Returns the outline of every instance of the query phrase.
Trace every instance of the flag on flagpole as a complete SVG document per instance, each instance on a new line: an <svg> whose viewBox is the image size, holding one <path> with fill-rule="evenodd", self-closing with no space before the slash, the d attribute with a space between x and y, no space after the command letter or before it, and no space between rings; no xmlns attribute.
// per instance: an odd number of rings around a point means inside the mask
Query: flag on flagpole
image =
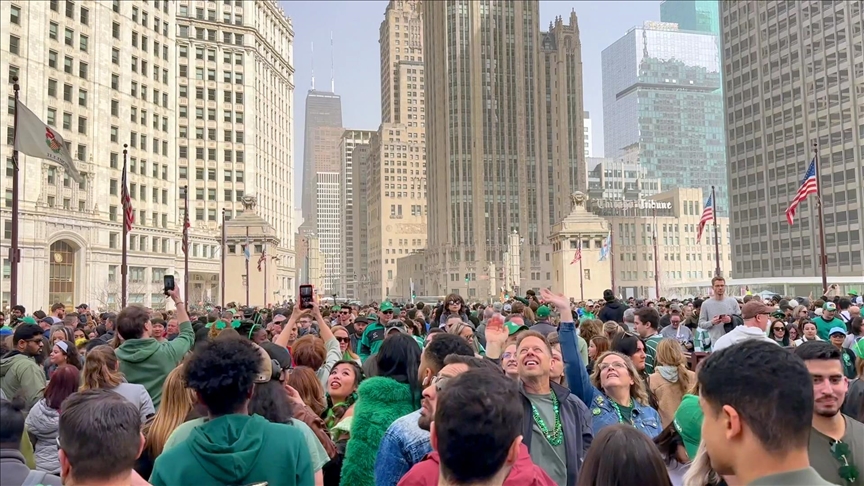
<svg viewBox="0 0 864 486"><path fill-rule="evenodd" d="M184 218L182 234L182 249L185 255L188 253L189 245L189 235L190 223L188 211L188 206L185 211Z"/></svg>
<svg viewBox="0 0 864 486"><path fill-rule="evenodd" d="M250 244L248 237L246 239L244 250L244 255L247 262L251 259L251 255Z"/></svg>
<svg viewBox="0 0 864 486"><path fill-rule="evenodd" d="M794 218L798 205L807 198L810 194L814 194L818 192L818 182L816 174L816 158L814 157L809 166L806 172L799 188L794 198L785 212L787 220L790 225L794 225Z"/></svg>
<svg viewBox="0 0 864 486"><path fill-rule="evenodd" d="M570 263L572 265L580 261L581 261L582 257L581 246L581 242L580 240L577 244L577 248L573 259Z"/></svg>
<svg viewBox="0 0 864 486"><path fill-rule="evenodd" d="M697 235L697 243L701 242L701 237L705 226L708 222L713 220L714 216L714 203L713 194L708 197L698 226Z"/></svg>
<svg viewBox="0 0 864 486"><path fill-rule="evenodd" d="M128 191L127 174L127 166L125 158L124 161L121 179L121 199L123 210L125 231L131 231L135 220L134 210L131 201L130 195Z"/></svg>
<svg viewBox="0 0 864 486"><path fill-rule="evenodd" d="M16 100L17 123L15 128L14 149L26 155L52 161L62 166L70 178L80 183L82 179L75 165L65 141L59 133L44 123L19 100Z"/></svg>
<svg viewBox="0 0 864 486"><path fill-rule="evenodd" d="M604 261L608 256L610 251L611 245L611 229L603 241L600 253L600 257L598 261Z"/></svg>
<svg viewBox="0 0 864 486"><path fill-rule="evenodd" d="M257 267L258 271L261 272L262 270L262 265L266 265L266 257L267 259L266 252L266 247L262 248L262 253L258 260Z"/></svg>

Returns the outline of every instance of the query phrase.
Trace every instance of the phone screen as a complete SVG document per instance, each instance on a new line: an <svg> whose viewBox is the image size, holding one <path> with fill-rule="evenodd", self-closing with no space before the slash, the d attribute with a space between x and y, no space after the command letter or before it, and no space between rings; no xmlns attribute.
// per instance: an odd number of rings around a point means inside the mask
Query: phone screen
<svg viewBox="0 0 864 486"><path fill-rule="evenodd" d="M168 291L174 290L175 286L175 282L174 277L173 275L165 275L164 278L164 292L167 294Z"/></svg>

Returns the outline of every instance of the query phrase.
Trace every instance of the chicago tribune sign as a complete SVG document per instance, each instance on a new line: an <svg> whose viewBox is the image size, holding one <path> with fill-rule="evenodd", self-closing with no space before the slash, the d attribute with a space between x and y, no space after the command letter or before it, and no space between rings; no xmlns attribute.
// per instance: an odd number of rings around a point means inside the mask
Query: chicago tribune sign
<svg viewBox="0 0 864 486"><path fill-rule="evenodd" d="M623 200L601 199L590 200L597 209L606 210L620 210L647 209L668 210L672 209L672 202L668 202L642 199L640 200Z"/></svg>

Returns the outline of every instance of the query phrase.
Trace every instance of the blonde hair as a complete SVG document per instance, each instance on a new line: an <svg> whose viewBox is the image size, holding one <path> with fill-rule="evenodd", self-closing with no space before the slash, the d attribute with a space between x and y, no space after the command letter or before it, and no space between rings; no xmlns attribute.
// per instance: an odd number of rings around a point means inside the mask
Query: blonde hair
<svg viewBox="0 0 864 486"><path fill-rule="evenodd" d="M603 333L610 343L615 336L615 335L621 332L621 328L619 324L614 321L610 320L603 323Z"/></svg>
<svg viewBox="0 0 864 486"><path fill-rule="evenodd" d="M100 345L95 347L87 354L82 373L82 383L80 387L80 391L91 389L109 388L114 388L123 383L124 377L123 373L118 370L118 360L113 348L107 345Z"/></svg>
<svg viewBox="0 0 864 486"><path fill-rule="evenodd" d="M684 486L713 486L720 483L720 476L711 468L710 461L704 442L701 441L695 458L691 458L691 464L683 479Z"/></svg>
<svg viewBox="0 0 864 486"><path fill-rule="evenodd" d="M607 351L598 357L595 361L594 369L590 377L592 385L599 390L603 390L601 385L600 370L600 366L606 358L612 355L618 356L624 360L626 366L632 382L630 389L630 397L636 401L643 405L649 405L649 398L643 382L631 359L622 353L615 351Z"/></svg>
<svg viewBox="0 0 864 486"><path fill-rule="evenodd" d="M143 429L146 437L146 447L154 460L161 454L169 436L177 427L185 421L195 402L195 396L193 391L186 387L183 376L185 366L181 364L168 374L163 384L161 405L152 421Z"/></svg>
<svg viewBox="0 0 864 486"><path fill-rule="evenodd" d="M472 336L471 340L469 344L472 348L476 355L480 353L480 348L479 341L476 335L476 332L473 327L463 322L448 327L447 333L455 335L461 337L461 332L466 328L472 329Z"/></svg>
<svg viewBox="0 0 864 486"><path fill-rule="evenodd" d="M335 337L335 331L340 330L345 331L349 339L348 347L346 349L346 353L353 359L359 359L359 356L354 352L352 344L350 340L350 334L347 329L343 326L339 325L335 325L330 328Z"/></svg>
<svg viewBox="0 0 864 486"><path fill-rule="evenodd" d="M678 380L676 384L680 389L682 393L687 393L692 386L691 380L691 376L688 372L686 365L686 360L679 344L676 340L670 339L662 339L659 343L656 351L655 362L655 370L659 365L670 366L674 366L677 368Z"/></svg>

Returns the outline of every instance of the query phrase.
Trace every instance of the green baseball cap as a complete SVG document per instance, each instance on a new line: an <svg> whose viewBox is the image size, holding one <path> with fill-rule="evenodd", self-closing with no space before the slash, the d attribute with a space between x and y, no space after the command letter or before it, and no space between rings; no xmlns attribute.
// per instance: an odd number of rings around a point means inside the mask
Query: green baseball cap
<svg viewBox="0 0 864 486"><path fill-rule="evenodd" d="M388 301L387 301L380 303L379 310L380 312L393 311L394 308L392 303Z"/></svg>
<svg viewBox="0 0 864 486"><path fill-rule="evenodd" d="M849 296L857 297L859 294L857 290L849 290L848 293Z"/></svg>
<svg viewBox="0 0 864 486"><path fill-rule="evenodd" d="M836 311L836 304L833 302L825 302L823 306L823 310L830 311Z"/></svg>
<svg viewBox="0 0 864 486"><path fill-rule="evenodd" d="M521 325L515 322L512 321L505 323L505 325L508 331L508 336L511 336L516 333L522 330L529 330L528 326L523 324Z"/></svg>
<svg viewBox="0 0 864 486"><path fill-rule="evenodd" d="M331 308L331 312L337 312L341 311L341 307L339 305L335 305Z"/></svg>
<svg viewBox="0 0 864 486"><path fill-rule="evenodd" d="M549 317L551 312L549 308L545 305L538 307L538 308L535 314L538 318L542 318Z"/></svg>
<svg viewBox="0 0 864 486"><path fill-rule="evenodd" d="M33 316L26 316L20 319L20 320L22 324L28 324L37 325L37 323Z"/></svg>
<svg viewBox="0 0 864 486"><path fill-rule="evenodd" d="M674 416L673 425L681 437L688 455L691 460L696 457L701 439L701 431L704 414L699 403L697 395L685 394Z"/></svg>

